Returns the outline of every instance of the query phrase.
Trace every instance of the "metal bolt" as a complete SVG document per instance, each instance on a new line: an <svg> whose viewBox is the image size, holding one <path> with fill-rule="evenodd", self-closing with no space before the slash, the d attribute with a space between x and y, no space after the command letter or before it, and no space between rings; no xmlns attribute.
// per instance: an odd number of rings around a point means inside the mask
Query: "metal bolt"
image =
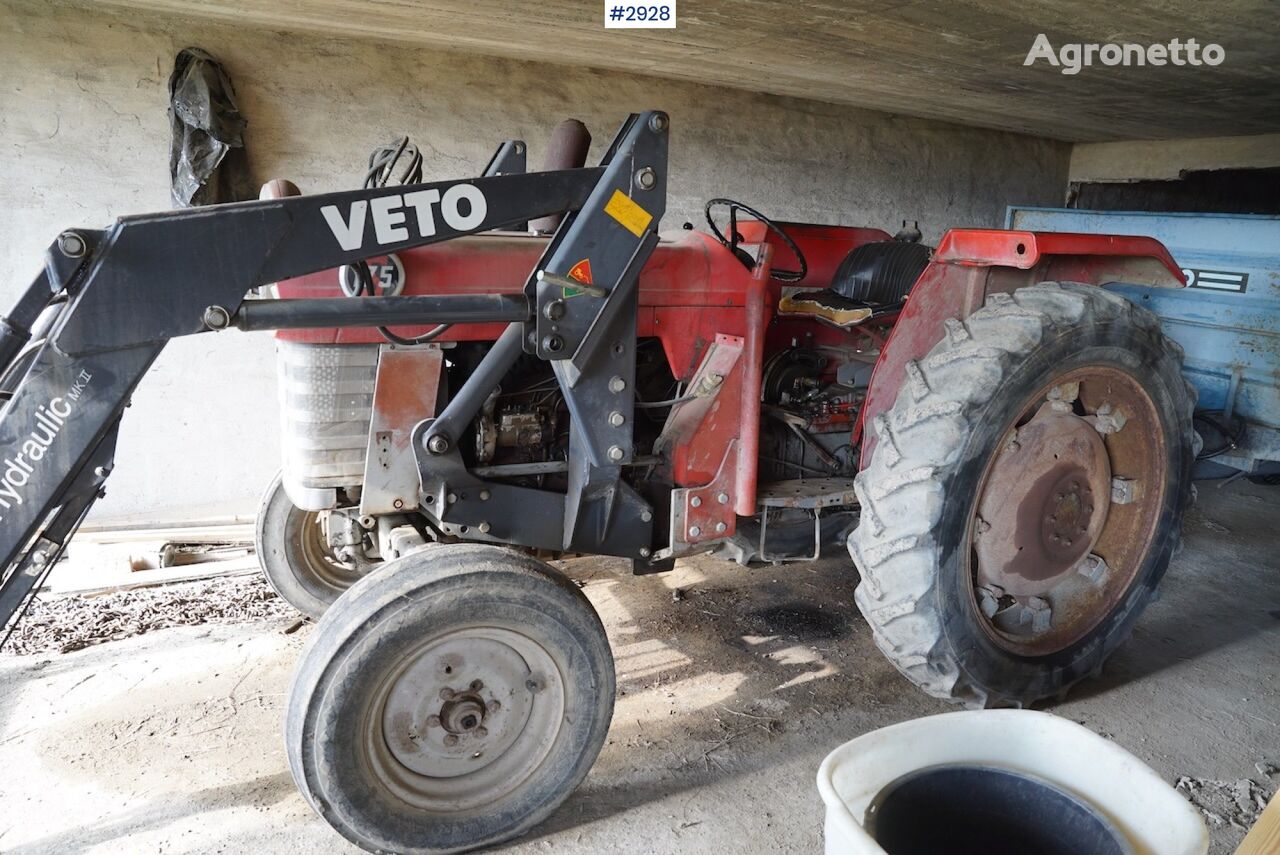
<svg viewBox="0 0 1280 855"><path fill-rule="evenodd" d="M514 146L514 151L518 154L524 152L525 147L523 143L517 142Z"/></svg>
<svg viewBox="0 0 1280 855"><path fill-rule="evenodd" d="M535 679L528 679L525 684L527 690L534 693L541 691L541 686Z"/></svg>
<svg viewBox="0 0 1280 855"><path fill-rule="evenodd" d="M1112 478L1111 491L1111 502L1114 504L1130 504L1135 500L1137 493L1137 481L1116 476Z"/></svg>
<svg viewBox="0 0 1280 855"><path fill-rule="evenodd" d="M651 554L651 550L647 548L643 547L639 549L639 553L642 558L648 558Z"/></svg>
<svg viewBox="0 0 1280 855"><path fill-rule="evenodd" d="M667 129L669 122L666 114L660 113L654 113L650 118L649 123L650 129L656 133L662 133Z"/></svg>
<svg viewBox="0 0 1280 855"><path fill-rule="evenodd" d="M650 522L652 519L652 514L648 509L641 511L640 517L643 522Z"/></svg>
<svg viewBox="0 0 1280 855"><path fill-rule="evenodd" d="M724 533L727 529L727 524L723 521L717 523L715 529L717 533Z"/></svg>
<svg viewBox="0 0 1280 855"><path fill-rule="evenodd" d="M488 731L486 727L481 726L476 729L475 734L479 737L485 737L488 735Z"/></svg>
<svg viewBox="0 0 1280 855"><path fill-rule="evenodd" d="M690 505L695 508L702 506L702 500L699 496L695 496L690 499Z"/></svg>
<svg viewBox="0 0 1280 855"><path fill-rule="evenodd" d="M94 469L94 474L100 478L105 478L112 472L112 467L103 465L105 466L99 466Z"/></svg>
<svg viewBox="0 0 1280 855"><path fill-rule="evenodd" d="M470 685L470 689L473 691L479 691L483 689L484 685L482 681L478 680L474 680Z"/></svg>
<svg viewBox="0 0 1280 855"><path fill-rule="evenodd" d="M1029 618L1032 625L1032 632L1041 633L1046 631L1051 627L1052 611L1050 603L1045 599L1033 596L1028 598L1024 614Z"/></svg>
<svg viewBox="0 0 1280 855"><path fill-rule="evenodd" d="M230 315L226 309L220 306L213 305L206 308L203 314L203 322L208 329L215 330L221 330L228 327L230 323Z"/></svg>
<svg viewBox="0 0 1280 855"><path fill-rule="evenodd" d="M607 454L609 460L616 462L621 461L625 456L625 451L620 446L614 445L609 448Z"/></svg>
<svg viewBox="0 0 1280 855"><path fill-rule="evenodd" d="M400 499L395 499L393 502L393 507L398 510L404 508L404 501Z"/></svg>
<svg viewBox="0 0 1280 855"><path fill-rule="evenodd" d="M447 687L440 690L439 697L443 700L449 700L453 698L455 694L453 690Z"/></svg>
<svg viewBox="0 0 1280 855"><path fill-rule="evenodd" d="M426 445L428 451L434 454L442 454L449 450L450 444L449 439L442 434L434 434L428 438Z"/></svg>
<svg viewBox="0 0 1280 855"><path fill-rule="evenodd" d="M487 707L487 711L491 713L497 712L501 707L500 703L497 699L493 699L488 702Z"/></svg>
<svg viewBox="0 0 1280 855"><path fill-rule="evenodd" d="M455 746L458 742L458 737L453 734L447 734L443 740L444 744L448 746Z"/></svg>
<svg viewBox="0 0 1280 855"><path fill-rule="evenodd" d="M643 190L652 190L656 185L657 181L656 174L652 168L648 167L644 167L637 171L635 178L636 185Z"/></svg>
<svg viewBox="0 0 1280 855"><path fill-rule="evenodd" d="M566 305L563 300L552 300L545 304L543 311L544 315L548 320L557 321L561 319L565 316L567 309Z"/></svg>
<svg viewBox="0 0 1280 855"><path fill-rule="evenodd" d="M48 562L48 554L43 550L37 550L31 554L31 560L32 564L38 567L44 567Z"/></svg>
<svg viewBox="0 0 1280 855"><path fill-rule="evenodd" d="M701 530L699 526L694 526L689 529L689 537L697 537L701 535Z"/></svg>
<svg viewBox="0 0 1280 855"><path fill-rule="evenodd" d="M458 498L455 493L451 492L447 494L446 499L447 503L450 504L456 503Z"/></svg>
<svg viewBox="0 0 1280 855"><path fill-rule="evenodd" d="M985 618L991 619L999 611L999 598L1004 589L993 588L984 586L978 588L978 592L980 601L980 609Z"/></svg>
<svg viewBox="0 0 1280 855"><path fill-rule="evenodd" d="M557 353L564 349L564 341L561 336L554 334L549 334L542 339L542 349L549 353Z"/></svg>
<svg viewBox="0 0 1280 855"><path fill-rule="evenodd" d="M728 494L724 492L717 493L717 502L720 504L727 504L730 498Z"/></svg>
<svg viewBox="0 0 1280 855"><path fill-rule="evenodd" d="M485 534L489 533L490 529L490 525L487 521L483 521L476 527L481 533Z"/></svg>
<svg viewBox="0 0 1280 855"><path fill-rule="evenodd" d="M610 391L616 394L625 391L627 387L626 381L621 377L616 375L609 380L608 387Z"/></svg>
<svg viewBox="0 0 1280 855"><path fill-rule="evenodd" d="M620 412L614 411L610 413L608 420L610 425L614 427L621 427L625 422L625 416Z"/></svg>
<svg viewBox="0 0 1280 855"><path fill-rule="evenodd" d="M73 232L64 232L57 240L59 251L69 258L78 258L83 255L86 249L86 245L83 238Z"/></svg>
<svg viewBox="0 0 1280 855"><path fill-rule="evenodd" d="M482 489L479 493L479 497L481 501L487 501L490 499L491 495L490 491L487 489Z"/></svg>

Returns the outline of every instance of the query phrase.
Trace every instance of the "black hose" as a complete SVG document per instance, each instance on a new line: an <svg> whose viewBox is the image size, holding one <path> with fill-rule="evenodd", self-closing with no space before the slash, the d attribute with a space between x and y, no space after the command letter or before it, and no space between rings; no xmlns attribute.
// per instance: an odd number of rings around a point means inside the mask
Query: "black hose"
<svg viewBox="0 0 1280 855"><path fill-rule="evenodd" d="M1218 447L1211 449L1206 446L1197 456L1196 460L1208 460L1236 450L1243 441L1246 431L1245 421L1237 415L1227 416L1223 411L1198 411L1193 414L1193 425L1206 425L1223 440ZM1206 432L1196 429L1203 438Z"/></svg>
<svg viewBox="0 0 1280 855"><path fill-rule="evenodd" d="M435 340L453 326L447 323L439 325L420 336L414 337L403 337L394 333L388 328L384 326L377 327L380 334L390 343L402 346L415 346L429 343ZM366 294L370 296L376 296L371 272L366 261L362 260L349 266L354 270L357 280L357 287L351 296L360 297Z"/></svg>

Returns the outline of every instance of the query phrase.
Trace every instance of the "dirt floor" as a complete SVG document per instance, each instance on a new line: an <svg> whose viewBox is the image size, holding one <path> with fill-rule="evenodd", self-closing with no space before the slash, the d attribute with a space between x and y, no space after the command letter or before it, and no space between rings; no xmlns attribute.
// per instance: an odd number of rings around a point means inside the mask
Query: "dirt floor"
<svg viewBox="0 0 1280 855"><path fill-rule="evenodd" d="M620 691L610 738L589 778L552 819L509 851L813 852L821 849L822 810L813 781L819 761L835 746L873 728L950 709L912 689L878 654L851 600L857 577L848 560L746 570L708 558L682 562L674 573L655 578L621 577L617 562L582 558L562 564L600 610L614 645ZM161 628L71 652L0 656L0 850L7 852L352 852L301 800L286 769L281 742L282 712L293 666L312 629L285 634L294 620L269 610L251 622ZM1210 825L1213 853L1228 853L1280 776L1280 562L1276 534L1280 489L1238 481L1221 488L1205 483L1187 523L1186 545L1166 579L1163 593L1099 680L1081 685L1068 701L1050 708L1122 744L1204 808ZM254 603L253 578L232 583Z"/></svg>

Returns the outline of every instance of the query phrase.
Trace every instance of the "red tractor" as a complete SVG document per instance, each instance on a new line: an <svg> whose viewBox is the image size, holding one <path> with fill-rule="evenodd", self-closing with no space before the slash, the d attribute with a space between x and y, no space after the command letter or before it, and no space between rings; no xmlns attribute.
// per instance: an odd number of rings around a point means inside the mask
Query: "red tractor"
<svg viewBox="0 0 1280 855"><path fill-rule="evenodd" d="M676 557L711 551L744 563L812 561L845 540L861 579L855 598L881 650L920 689L970 706L1019 705L1060 694L1101 667L1151 600L1176 546L1194 458L1193 395L1180 373L1181 354L1148 312L1099 286L1114 282L1181 288L1181 273L1161 244L1148 238L952 229L931 249L916 232L773 221L730 199L707 203L709 232L657 233L665 202L668 117L651 111L629 117L598 167L582 167L582 132L563 129L550 169L526 174L524 143L505 142L480 178L391 187L385 162L363 190L309 197L278 181L265 201L122 220L108 232L66 231L52 248L46 271L0 332L0 358L11 366L12 399L0 418L0 446L14 451L46 410L62 420L56 465L35 464L19 520L0 496L0 526L11 562L0 604L19 603L40 579L106 477L123 403L167 338L229 327L278 330L286 464L259 517L259 547L269 581L284 598L319 621L287 706L287 758L309 803L350 841L373 851L442 852L490 844L521 834L550 814L586 774L604 741L613 708L614 668L604 629L584 595L541 559L575 552L630 558L637 574L667 570ZM274 282L274 295L245 295Z"/></svg>

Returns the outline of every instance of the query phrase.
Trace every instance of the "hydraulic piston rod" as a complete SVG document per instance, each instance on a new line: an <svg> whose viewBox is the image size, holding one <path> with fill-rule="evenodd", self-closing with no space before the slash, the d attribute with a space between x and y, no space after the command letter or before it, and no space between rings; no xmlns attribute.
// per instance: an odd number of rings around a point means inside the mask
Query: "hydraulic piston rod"
<svg viewBox="0 0 1280 855"><path fill-rule="evenodd" d="M455 323L527 322L531 317L530 301L523 294L476 294L472 295L438 295L386 297L245 300L228 324L245 331L299 328L319 328L365 326L395 326ZM213 318L210 325L218 327L220 320Z"/></svg>

